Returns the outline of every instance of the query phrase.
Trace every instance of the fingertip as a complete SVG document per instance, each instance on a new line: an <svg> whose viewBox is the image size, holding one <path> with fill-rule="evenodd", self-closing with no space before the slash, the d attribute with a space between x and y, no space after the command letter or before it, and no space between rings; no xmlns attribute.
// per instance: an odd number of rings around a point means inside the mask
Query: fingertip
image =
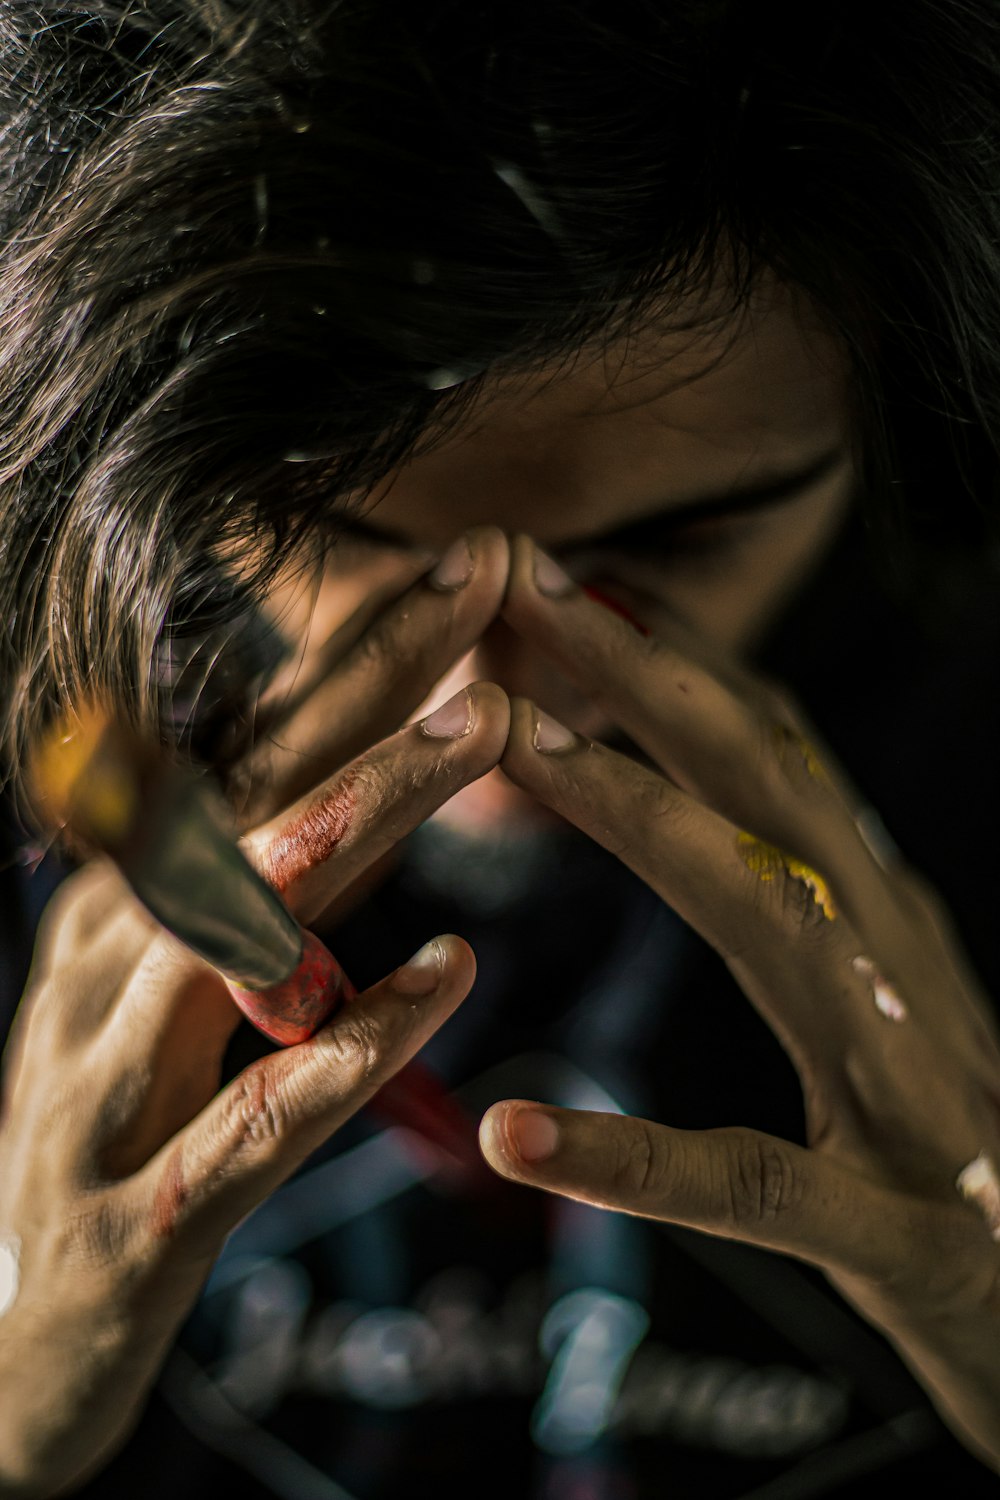
<svg viewBox="0 0 1000 1500"><path fill-rule="evenodd" d="M497 742L499 751L501 741L505 744L509 733L511 709L510 700L505 690L497 683L487 680L477 680L467 686L474 703L474 717L473 732L482 737L485 733Z"/></svg>
<svg viewBox="0 0 1000 1500"><path fill-rule="evenodd" d="M510 543L506 532L494 524L472 526L465 533L466 540L476 559L477 574L488 575L497 583L502 582L501 599L506 590L509 577L510 561Z"/></svg>
<svg viewBox="0 0 1000 1500"><path fill-rule="evenodd" d="M481 1151L487 1163L504 1176L519 1176L526 1170L531 1171L555 1156L560 1144L560 1130L555 1118L548 1110L529 1101L502 1101L490 1107L482 1118L479 1135Z"/></svg>
<svg viewBox="0 0 1000 1500"><path fill-rule="evenodd" d="M536 704L528 698L516 697L511 699L510 710L510 721L506 746L500 760L500 766L515 784L537 792L540 776L548 757L539 756L536 740L540 718L540 712Z"/></svg>
<svg viewBox="0 0 1000 1500"><path fill-rule="evenodd" d="M388 983L393 990L408 997L429 996L444 989L454 1001L467 996L475 979L477 970L475 954L467 941L454 934L444 934L429 940L389 977Z"/></svg>
<svg viewBox="0 0 1000 1500"><path fill-rule="evenodd" d="M530 586L533 577L534 545L532 538L527 533L515 533L510 539L510 564L509 577L504 602L504 612L515 594L523 591L526 586Z"/></svg>
<svg viewBox="0 0 1000 1500"><path fill-rule="evenodd" d="M536 706L530 698L517 696L510 699L510 723L508 740L509 748L514 741L529 745L534 731L537 712Z"/></svg>
<svg viewBox="0 0 1000 1500"><path fill-rule="evenodd" d="M490 523L471 526L466 534L473 545L495 548L509 555L510 549L510 542L507 533L498 525Z"/></svg>
<svg viewBox="0 0 1000 1500"><path fill-rule="evenodd" d="M488 1165L500 1175L508 1177L516 1175L507 1134L507 1113L510 1107L508 1102L501 1102L491 1106L482 1117L479 1129L479 1139L480 1151Z"/></svg>
<svg viewBox="0 0 1000 1500"><path fill-rule="evenodd" d="M443 976L465 985L464 994L471 988L477 973L477 962L475 953L468 941L456 934L444 934L437 939L443 951Z"/></svg>

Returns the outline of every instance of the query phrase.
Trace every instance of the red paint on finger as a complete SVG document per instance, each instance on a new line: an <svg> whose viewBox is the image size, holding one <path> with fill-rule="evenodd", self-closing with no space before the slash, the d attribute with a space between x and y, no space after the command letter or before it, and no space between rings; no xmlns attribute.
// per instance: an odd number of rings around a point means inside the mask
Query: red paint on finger
<svg viewBox="0 0 1000 1500"><path fill-rule="evenodd" d="M333 955L315 934L304 930L302 959L294 972L283 983L258 991L249 990L227 980L233 998L251 1024L274 1041L286 1046L302 1042L319 1030L342 1004L356 996L357 991Z"/></svg>
<svg viewBox="0 0 1000 1500"><path fill-rule="evenodd" d="M594 585L585 585L582 590L589 598L602 605L628 622L639 633L645 637L649 637L651 633L649 629L636 618L634 614L618 601L610 597Z"/></svg>
<svg viewBox="0 0 1000 1500"><path fill-rule="evenodd" d="M339 776L336 783L282 830L266 848L261 857L261 874L277 891L284 893L297 880L330 858L348 833L355 819L358 797L355 788L361 774L359 766L350 766Z"/></svg>
<svg viewBox="0 0 1000 1500"><path fill-rule="evenodd" d="M180 1149L176 1149L169 1157L154 1198L151 1214L151 1227L156 1238L169 1238L173 1234L177 1219L188 1199L188 1190L183 1173Z"/></svg>

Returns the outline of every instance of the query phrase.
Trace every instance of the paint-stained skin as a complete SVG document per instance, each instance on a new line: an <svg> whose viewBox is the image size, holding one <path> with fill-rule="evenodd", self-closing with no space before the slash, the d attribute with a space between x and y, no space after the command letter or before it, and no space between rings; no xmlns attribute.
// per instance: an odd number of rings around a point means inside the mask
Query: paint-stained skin
<svg viewBox="0 0 1000 1500"><path fill-rule="evenodd" d="M170 1238L174 1232L177 1220L188 1199L188 1189L184 1177L180 1150L176 1149L170 1156L155 1195L151 1213L151 1225L154 1236L158 1238Z"/></svg>
<svg viewBox="0 0 1000 1500"><path fill-rule="evenodd" d="M854 971L867 980L871 986L874 1003L880 1014L892 1021L899 1023L907 1018L907 1008L896 990L881 975L872 961L865 956L859 955L853 959L851 965Z"/></svg>
<svg viewBox="0 0 1000 1500"><path fill-rule="evenodd" d="M231 995L249 1021L272 1040L286 1046L300 1043L315 1033L345 1001L354 998L357 992L333 955L315 934L303 929L303 955L298 967L283 983L260 991L250 991L227 980Z"/></svg>
<svg viewBox="0 0 1000 1500"><path fill-rule="evenodd" d="M827 787L831 785L830 778L823 765L816 750L804 736L784 723L778 723L773 726L773 736L781 763L785 767L789 754L802 764L810 778L821 785Z"/></svg>
<svg viewBox="0 0 1000 1500"><path fill-rule="evenodd" d="M963 1197L977 1206L985 1219L989 1233L994 1240L1000 1242L1000 1182L992 1159L985 1153L981 1153L964 1168L956 1180L956 1186Z"/></svg>
<svg viewBox="0 0 1000 1500"><path fill-rule="evenodd" d="M284 893L300 878L329 859L350 831L356 818L358 802L358 784L362 777L361 767L355 764L345 770L330 789L283 829L261 855L261 871L265 879L278 891Z"/></svg>
<svg viewBox="0 0 1000 1500"><path fill-rule="evenodd" d="M772 882L778 875L783 873L805 885L816 905L826 919L832 921L836 916L836 911L828 885L821 875L802 862L746 832L740 832L736 841L742 859L749 869L764 883Z"/></svg>
<svg viewBox="0 0 1000 1500"><path fill-rule="evenodd" d="M651 632L633 613L622 604L605 593L594 585L584 585L583 590L584 594L592 600L599 603L623 619L644 637L649 637Z"/></svg>

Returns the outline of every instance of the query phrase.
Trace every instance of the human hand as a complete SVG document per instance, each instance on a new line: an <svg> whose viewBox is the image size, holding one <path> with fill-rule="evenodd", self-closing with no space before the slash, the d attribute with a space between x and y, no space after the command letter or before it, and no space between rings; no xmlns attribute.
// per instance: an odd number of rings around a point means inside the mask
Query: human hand
<svg viewBox="0 0 1000 1500"><path fill-rule="evenodd" d="M501 764L507 776L619 856L714 946L791 1057L802 1080L809 1148L743 1128L684 1132L642 1120L503 1101L486 1113L481 1138L487 1160L502 1174L570 1197L778 1250L818 1266L861 1313L888 1335L962 1441L988 1462L1000 1463L1000 1188L991 1166L1000 1162L1000 1054L994 1022L934 893L898 859L881 860L858 826L858 799L831 758L816 751L794 705L772 686L730 663L711 662L711 652L663 615L656 638L645 639L543 563L538 591L531 541L517 538L504 619L549 656L650 757L648 766L540 720L533 703L514 699L510 740Z"/></svg>
<svg viewBox="0 0 1000 1500"><path fill-rule="evenodd" d="M107 862L95 862L66 882L44 917L31 978L7 1051L0 1154L0 1492L16 1500L59 1494L105 1463L129 1432L167 1350L230 1230L404 1065L469 992L476 971L473 953L458 936L437 937L414 967L405 966L353 1000L309 1041L256 1061L219 1092L223 1053L240 1016L221 977L156 925ZM304 923L458 789L496 764L506 741L510 712L505 694L491 683L472 686L447 713L372 743L403 720L492 620L504 593L509 552L502 532L482 527L470 534L468 580L441 590L419 580L379 613L345 627L314 690L295 709L323 726L325 742L309 761L334 773L290 805L287 791L302 774L302 749L275 736L266 746L268 799L243 847Z"/></svg>

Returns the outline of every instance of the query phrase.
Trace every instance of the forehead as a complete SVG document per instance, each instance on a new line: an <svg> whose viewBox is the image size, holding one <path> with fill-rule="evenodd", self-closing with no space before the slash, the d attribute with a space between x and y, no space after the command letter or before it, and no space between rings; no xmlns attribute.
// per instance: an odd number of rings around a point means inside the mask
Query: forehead
<svg viewBox="0 0 1000 1500"><path fill-rule="evenodd" d="M405 530L417 507L425 519L449 512L462 526L484 519L541 536L557 533L571 512L575 529L588 530L658 503L680 503L782 473L843 440L847 425L845 364L840 347L802 297L772 281L760 286L744 312L693 330L650 329L596 356L580 357L569 367L496 381L460 431L439 448L404 466L374 493L379 524Z"/></svg>

